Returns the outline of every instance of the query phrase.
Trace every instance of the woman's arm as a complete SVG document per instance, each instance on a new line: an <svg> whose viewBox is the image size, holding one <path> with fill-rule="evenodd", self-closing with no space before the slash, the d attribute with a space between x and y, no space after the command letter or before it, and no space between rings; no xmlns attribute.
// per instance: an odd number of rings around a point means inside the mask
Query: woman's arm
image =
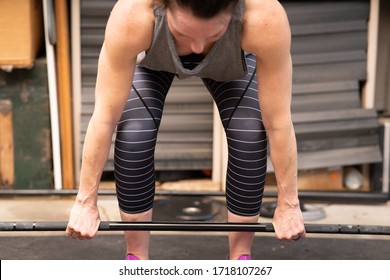
<svg viewBox="0 0 390 280"><path fill-rule="evenodd" d="M148 48L152 34L154 21L151 6L146 3L151 1L137 0L135 1L119 1L115 6L107 23L104 43L99 56L97 78L95 92L95 107L87 129L83 150L79 189L74 206L71 213L67 231L67 235L80 239L93 237L96 233L99 223L99 215L97 207L97 195L98 187L104 166L107 159L112 141L112 135L119 120L129 93L133 78L137 54Z"/></svg>
<svg viewBox="0 0 390 280"><path fill-rule="evenodd" d="M255 54L257 58L257 70L259 99L263 122L266 129L270 148L270 155L277 182L278 194L277 208L274 215L274 223L277 239L293 239L299 236L305 236L302 214L300 209L297 184L297 151L295 134L292 121L291 114L292 66L290 50L291 42L291 35L287 16L278 1L268 0L270 1L248 1L247 10L244 26L244 39L251 38L243 41L243 47L247 47L249 51Z"/></svg>

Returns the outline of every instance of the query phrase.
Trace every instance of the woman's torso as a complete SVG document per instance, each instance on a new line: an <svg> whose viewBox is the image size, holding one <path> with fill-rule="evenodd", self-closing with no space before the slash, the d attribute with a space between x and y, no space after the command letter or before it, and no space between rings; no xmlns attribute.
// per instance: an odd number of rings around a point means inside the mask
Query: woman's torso
<svg viewBox="0 0 390 280"><path fill-rule="evenodd" d="M146 52L146 56L140 61L139 65L154 70L174 73L180 78L186 78L192 76L214 79L220 81L226 81L240 78L244 76L247 72L244 53L241 48L241 35L245 0L240 0L235 9L225 34L214 43L207 45L203 54L204 56L193 69L187 69L183 63L183 55L189 55L189 50L179 44L176 43L168 27L165 8L164 6L160 6L156 7L154 13L155 19L152 43L150 47ZM198 61L200 56L197 56Z"/></svg>

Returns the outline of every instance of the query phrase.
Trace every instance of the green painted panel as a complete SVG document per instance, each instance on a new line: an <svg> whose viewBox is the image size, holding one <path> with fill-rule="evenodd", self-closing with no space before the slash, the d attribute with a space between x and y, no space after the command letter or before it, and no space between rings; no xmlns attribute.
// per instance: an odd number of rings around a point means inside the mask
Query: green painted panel
<svg viewBox="0 0 390 280"><path fill-rule="evenodd" d="M47 68L45 59L38 59L35 66L31 69L15 69L11 72L0 71L0 99L6 99L11 100L13 113L14 146L15 164L15 180L14 189L48 189L53 187L52 171L51 134L50 125L49 98L47 80Z"/></svg>

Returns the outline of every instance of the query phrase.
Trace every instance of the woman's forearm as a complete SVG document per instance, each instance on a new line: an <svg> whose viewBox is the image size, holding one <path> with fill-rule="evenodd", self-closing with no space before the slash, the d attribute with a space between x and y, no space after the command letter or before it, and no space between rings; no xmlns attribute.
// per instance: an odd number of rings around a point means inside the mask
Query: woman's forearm
<svg viewBox="0 0 390 280"><path fill-rule="evenodd" d="M286 125L285 128L273 129L267 131L270 147L270 155L277 183L278 193L278 204L294 207L299 205L297 179L297 150L295 134L292 123Z"/></svg>
<svg viewBox="0 0 390 280"><path fill-rule="evenodd" d="M109 153L112 140L112 136L115 126L111 124L107 124L100 122L93 116L90 121L87 131L83 148L81 172L80 175L79 194L78 196L83 199L86 198L92 198L97 197L98 188L103 170Z"/></svg>

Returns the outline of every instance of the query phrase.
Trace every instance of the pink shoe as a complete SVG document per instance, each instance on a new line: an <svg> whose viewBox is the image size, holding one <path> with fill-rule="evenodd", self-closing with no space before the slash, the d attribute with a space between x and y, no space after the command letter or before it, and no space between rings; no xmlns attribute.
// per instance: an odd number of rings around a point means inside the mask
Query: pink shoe
<svg viewBox="0 0 390 280"><path fill-rule="evenodd" d="M132 254L127 254L125 258L125 260L139 260L139 258Z"/></svg>
<svg viewBox="0 0 390 280"><path fill-rule="evenodd" d="M237 260L251 260L251 256L247 254L243 254L245 255L241 255Z"/></svg>

